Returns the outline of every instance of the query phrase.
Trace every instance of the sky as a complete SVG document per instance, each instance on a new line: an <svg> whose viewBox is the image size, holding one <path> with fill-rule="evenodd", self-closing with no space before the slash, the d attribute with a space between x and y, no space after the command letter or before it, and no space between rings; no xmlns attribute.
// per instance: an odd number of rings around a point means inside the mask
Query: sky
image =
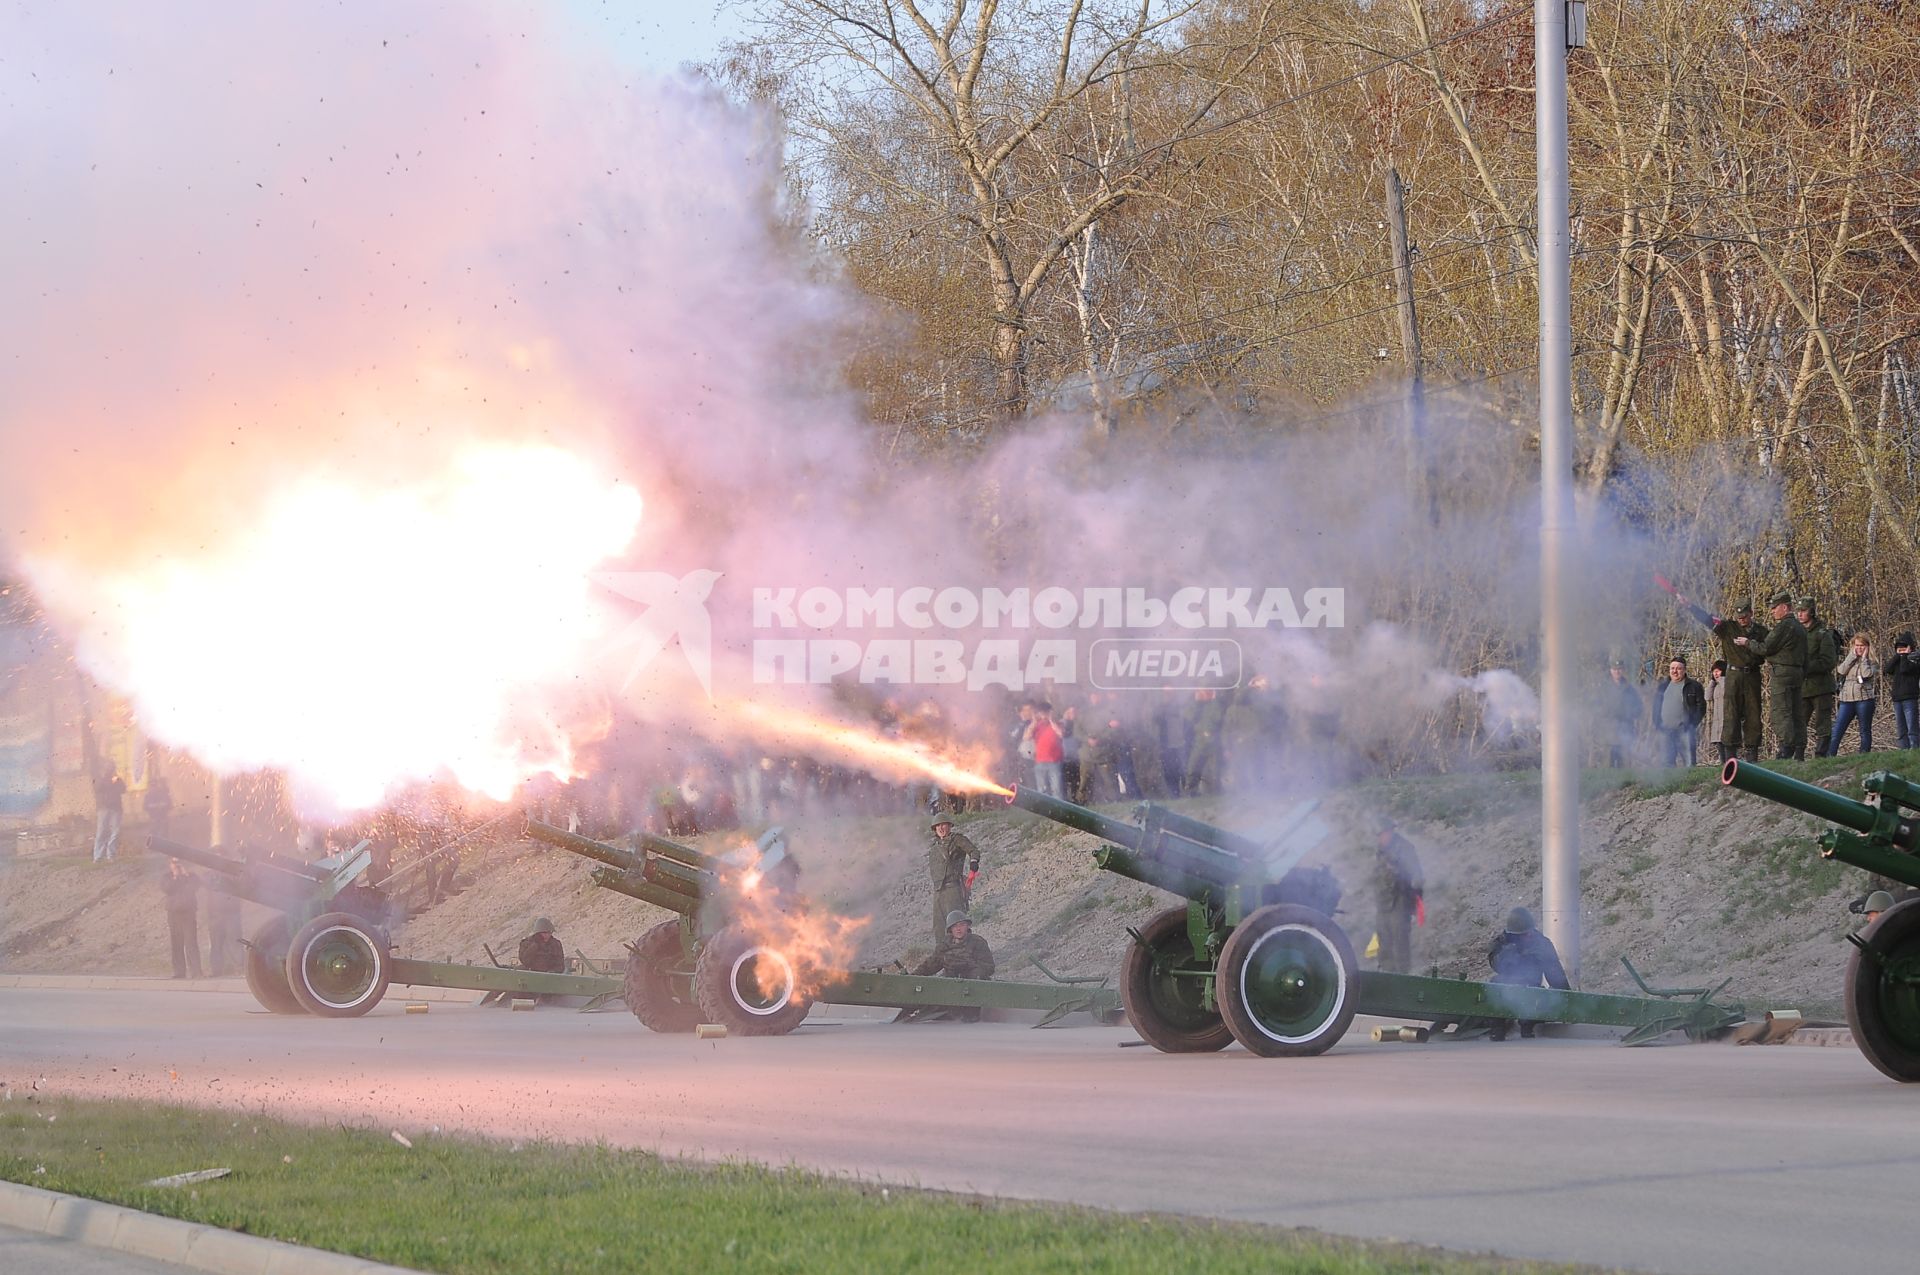
<svg viewBox="0 0 1920 1275"><path fill-rule="evenodd" d="M614 55L622 64L668 74L685 64L707 61L716 55L722 42L742 35L745 23L738 9L719 0L565 0L574 25L583 36Z"/></svg>

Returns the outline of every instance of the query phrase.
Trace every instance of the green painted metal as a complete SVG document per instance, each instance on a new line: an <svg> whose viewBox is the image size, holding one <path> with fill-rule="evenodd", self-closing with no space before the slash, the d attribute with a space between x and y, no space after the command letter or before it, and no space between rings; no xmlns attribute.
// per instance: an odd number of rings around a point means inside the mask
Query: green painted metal
<svg viewBox="0 0 1920 1275"><path fill-rule="evenodd" d="M1722 773L1723 783L1841 825L1827 830L1817 841L1821 856L1872 872L1909 887L1920 887L1920 854L1916 854L1920 786L1892 772L1873 772L1861 782L1870 799L1859 802L1746 762L1728 762ZM1872 1064L1889 1077L1907 1083L1920 1082L1920 900L1909 896L1886 910L1863 933L1846 936L1856 949L1846 974L1846 1013L1855 1044Z"/></svg>
<svg viewBox="0 0 1920 1275"><path fill-rule="evenodd" d="M1096 866L1186 898L1186 936L1191 950L1151 949L1139 931L1129 931L1150 957L1128 1013L1151 1018L1141 1034L1177 1038L1218 1020L1221 996L1229 994L1250 1030L1286 1037L1310 1036L1316 1023L1337 1026L1342 1008L1343 960L1306 930L1289 930L1259 944L1232 989L1221 987L1220 957L1236 927L1257 909L1275 903L1293 903L1273 874L1300 857L1300 842L1268 844L1144 803L1133 826L1070 802L1017 788L1008 804L1107 840L1093 852ZM1621 996L1357 970L1352 993L1356 1013L1457 1025L1487 1019L1596 1024L1627 1029L1624 1043L1639 1044L1676 1029L1703 1040L1745 1019L1743 1007L1713 1001L1723 988L1657 991L1627 966L1648 996ZM1332 920L1313 912L1321 929L1338 931ZM1293 819L1289 831L1303 828L1302 819Z"/></svg>
<svg viewBox="0 0 1920 1275"><path fill-rule="evenodd" d="M704 907L707 890L716 891L729 865L691 848L646 834L638 834L634 851L593 840L535 820L528 820L528 835L607 865L593 871L594 884L679 913L682 919L680 963L663 973L676 983L688 983L703 945L725 922L724 909ZM824 1004L907 1009L934 1008L977 1008L1043 1011L1043 1025L1080 1009L1104 1018L1119 1013L1118 993L1101 985L1105 979L1059 978L1040 965L1049 983L1033 984L995 980L967 980L878 971L826 971L811 999ZM658 873L669 881L688 881L700 887L698 895L666 889Z"/></svg>
<svg viewBox="0 0 1920 1275"><path fill-rule="evenodd" d="M484 992L599 997L619 994L622 989L622 979L607 976L563 974L494 967L394 958L391 962L391 983L405 986L423 986Z"/></svg>

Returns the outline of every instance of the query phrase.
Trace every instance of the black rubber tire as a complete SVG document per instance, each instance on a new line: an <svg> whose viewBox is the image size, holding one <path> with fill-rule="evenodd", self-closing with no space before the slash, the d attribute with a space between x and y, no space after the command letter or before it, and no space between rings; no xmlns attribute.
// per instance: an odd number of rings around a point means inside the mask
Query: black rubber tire
<svg viewBox="0 0 1920 1275"><path fill-rule="evenodd" d="M806 1017L812 1001L799 993L799 976L779 953L774 953L734 927L726 927L713 936L703 947L695 964L694 993L704 1022L721 1024L733 1035L768 1036L788 1034ZM777 961L778 986L772 994L761 994L749 982L759 961Z"/></svg>
<svg viewBox="0 0 1920 1275"><path fill-rule="evenodd" d="M1886 1076L1904 1083L1920 1082L1920 898L1912 898L1884 911L1859 937L1872 948L1878 960L1855 948L1848 965L1846 980L1846 1014L1856 1044L1864 1056Z"/></svg>
<svg viewBox="0 0 1920 1275"><path fill-rule="evenodd" d="M1199 967L1188 933L1188 908L1178 907L1157 914L1138 930L1145 943L1130 942L1122 965L1121 996L1128 1022L1142 1039L1160 1051L1172 1053L1212 1052L1224 1049L1233 1037L1217 1012L1202 1008L1200 1001L1206 984L1203 978L1169 975L1168 965Z"/></svg>
<svg viewBox="0 0 1920 1275"><path fill-rule="evenodd" d="M326 1018L358 1017L367 1013L384 998L391 976L391 960L386 932L369 924L363 917L345 912L329 912L316 917L300 929L289 943L286 958L286 976L293 996L307 1012ZM347 973L344 984L332 987L315 979L331 967L320 963L335 957Z"/></svg>
<svg viewBox="0 0 1920 1275"><path fill-rule="evenodd" d="M304 1014L306 1010L294 996L286 975L289 922L285 915L274 917L261 925L247 943L243 964L243 973L249 990L262 1007L273 1013L291 1015Z"/></svg>
<svg viewBox="0 0 1920 1275"><path fill-rule="evenodd" d="M669 971L682 966L684 959L680 921L666 921L650 929L632 946L624 978L624 998L630 1011L650 1030L662 1033L691 1033L702 1019L698 1003L680 999L675 993L675 980Z"/></svg>
<svg viewBox="0 0 1920 1275"><path fill-rule="evenodd" d="M1222 949L1215 991L1221 1015L1234 1038L1249 1051L1265 1057L1306 1056L1321 1054L1338 1042L1351 1025L1357 1005L1358 965L1349 939L1333 921L1311 908L1292 904L1276 904L1256 910L1235 927Z"/></svg>

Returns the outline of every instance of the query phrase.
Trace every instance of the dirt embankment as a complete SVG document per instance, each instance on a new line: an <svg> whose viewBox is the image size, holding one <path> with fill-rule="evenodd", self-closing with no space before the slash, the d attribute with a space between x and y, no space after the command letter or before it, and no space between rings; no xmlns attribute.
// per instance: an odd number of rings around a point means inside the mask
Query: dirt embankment
<svg viewBox="0 0 1920 1275"><path fill-rule="evenodd" d="M1592 776L1583 818L1584 984L1600 990L1627 989L1622 954L1658 984L1698 985L1733 976L1730 992L1756 1006L1835 1010L1848 950L1846 901L1864 890L1863 874L1819 859L1811 841L1822 825L1753 797L1719 790L1705 768L1687 776ZM1331 795L1320 809L1337 834L1306 860L1331 865L1347 891L1339 919L1362 948L1372 933L1371 853L1353 833L1367 807L1392 811L1421 853L1429 883L1426 926L1414 938L1418 968L1478 977L1485 974L1484 950L1510 907L1539 902L1537 775L1500 775L1367 784ZM1175 899L1091 867L1091 837L1016 812L962 816L960 826L981 848L985 866L973 904L979 929L994 946L1006 977L1039 977L1026 958L1036 955L1060 973L1106 973L1116 968L1132 926ZM165 974L169 965L155 860L137 857L98 867L75 855L0 860L0 971ZM622 955L623 945L667 914L591 884L591 863L562 851L519 841L467 852L460 895L408 922L397 936L405 955L485 963L485 944L506 960L532 917L550 916L568 949L599 957ZM903 817L818 819L788 825L812 895L845 915L865 917L858 960L870 965L923 952L932 939L931 897L924 866L924 819ZM1181 808L1229 827L1257 830L1289 803L1197 801ZM1854 794L1862 766L1815 765L1829 786Z"/></svg>

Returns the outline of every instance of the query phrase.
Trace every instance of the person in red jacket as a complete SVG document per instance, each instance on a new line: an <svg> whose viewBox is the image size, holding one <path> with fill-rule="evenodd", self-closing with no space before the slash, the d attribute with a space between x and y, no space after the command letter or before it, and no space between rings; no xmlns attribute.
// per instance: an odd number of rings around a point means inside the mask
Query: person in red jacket
<svg viewBox="0 0 1920 1275"><path fill-rule="evenodd" d="M1043 701L1035 705L1032 732L1036 786L1043 794L1064 800L1064 770L1065 750L1061 731L1053 721L1051 704Z"/></svg>

